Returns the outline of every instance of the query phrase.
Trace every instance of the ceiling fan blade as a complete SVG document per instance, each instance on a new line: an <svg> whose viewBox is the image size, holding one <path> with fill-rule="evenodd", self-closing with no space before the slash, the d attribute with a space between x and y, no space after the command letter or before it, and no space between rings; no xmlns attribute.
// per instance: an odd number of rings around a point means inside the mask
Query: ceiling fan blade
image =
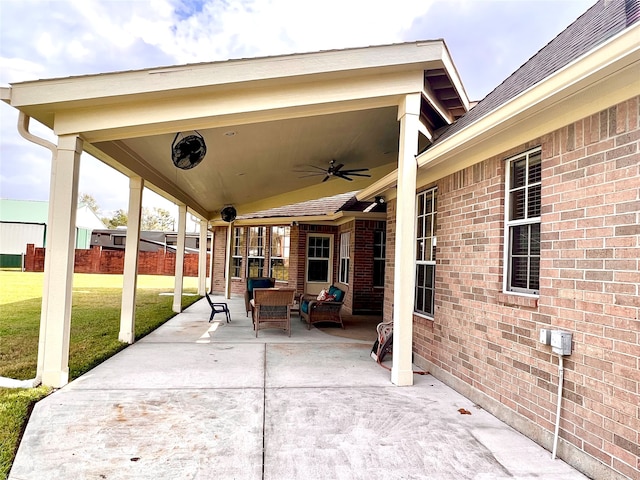
<svg viewBox="0 0 640 480"><path fill-rule="evenodd" d="M356 173L348 172L350 173L343 173L342 175L356 176L361 177L371 177L371 175L370 174L366 174Z"/></svg>
<svg viewBox="0 0 640 480"><path fill-rule="evenodd" d="M295 172L298 173L304 173L304 175L301 175L296 178L302 178L315 177L324 175L323 173L319 173L301 172Z"/></svg>
<svg viewBox="0 0 640 480"><path fill-rule="evenodd" d="M367 168L360 168L358 169L352 169L344 170L340 173L349 174L356 172L361 172L370 170Z"/></svg>
<svg viewBox="0 0 640 480"><path fill-rule="evenodd" d="M339 164L334 166L332 165L328 170L334 174L337 174L344 166L344 164Z"/></svg>
<svg viewBox="0 0 640 480"><path fill-rule="evenodd" d="M330 175L326 175L324 179L323 178L322 182L326 182L330 177Z"/></svg>
<svg viewBox="0 0 640 480"><path fill-rule="evenodd" d="M342 173L334 173L334 176L341 178L348 181L352 181L354 180L348 177Z"/></svg>

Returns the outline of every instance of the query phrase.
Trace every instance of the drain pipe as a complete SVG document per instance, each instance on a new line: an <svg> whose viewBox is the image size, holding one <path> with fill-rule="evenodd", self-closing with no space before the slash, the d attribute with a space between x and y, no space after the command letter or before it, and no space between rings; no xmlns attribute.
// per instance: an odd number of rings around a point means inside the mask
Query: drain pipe
<svg viewBox="0 0 640 480"><path fill-rule="evenodd" d="M32 134L29 130L30 117L20 110L19 115L17 128L20 135L28 141L46 148L52 152L52 162L54 162L57 155L57 146L49 141ZM36 378L18 383L10 382L3 383L15 388L36 387L42 383L41 375L43 360L41 357L44 350L44 343L46 324L41 320L40 325L37 366ZM45 277L43 291L48 290L46 275ZM48 223L51 224L51 218ZM45 307L43 304L43 311Z"/></svg>
<svg viewBox="0 0 640 480"><path fill-rule="evenodd" d="M31 142L44 147L48 149L52 152L52 159L55 159L57 153L57 149L56 145L49 141L45 139L36 136L29 132L29 127L30 117L25 114L24 112L20 111L19 113L18 126L18 131L22 137Z"/></svg>
<svg viewBox="0 0 640 480"><path fill-rule="evenodd" d="M552 459L556 458L558 440L561 414L561 407L563 391L563 379L564 375L563 360L563 355L558 355L559 362L558 377L558 393L555 428L554 435L552 455Z"/></svg>

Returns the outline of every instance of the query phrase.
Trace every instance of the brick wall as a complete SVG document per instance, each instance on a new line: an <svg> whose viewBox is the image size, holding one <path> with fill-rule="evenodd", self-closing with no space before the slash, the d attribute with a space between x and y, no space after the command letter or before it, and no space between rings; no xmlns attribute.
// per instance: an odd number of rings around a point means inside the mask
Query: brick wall
<svg viewBox="0 0 640 480"><path fill-rule="evenodd" d="M124 269L124 250L110 250L95 246L89 249L79 249L75 251L75 258L74 273L122 274ZM140 252L138 262L138 274L145 275L166 275L171 276L175 274L175 253L160 251L155 252ZM28 244L26 249L25 264L25 271L40 272L44 271L45 248L37 248L32 244ZM198 277L198 254L188 254L184 257L184 276L193 277ZM207 275L209 269L207 261Z"/></svg>
<svg viewBox="0 0 640 480"><path fill-rule="evenodd" d="M438 181L438 216L436 272L436 309L434 321L414 316L414 349L417 362L423 362L454 386L549 449L551 444L557 398L558 360L538 339L540 328L562 329L573 333L573 354L565 359L565 377L559 455L595 478L640 477L640 158L639 98L632 99L586 118ZM540 292L539 299L502 293L504 240L504 159L536 146L542 146L542 228ZM388 258L393 258L394 202L388 202ZM389 319L394 287L390 277L385 294L385 319ZM394 271L388 264L387 275Z"/></svg>
<svg viewBox="0 0 640 480"><path fill-rule="evenodd" d="M377 288L373 287L374 279L374 234L376 230L384 230L386 226L384 221L363 220L357 219L355 223L351 249L352 261L353 266L350 279L353 293L353 313L379 313L383 310L384 288Z"/></svg>

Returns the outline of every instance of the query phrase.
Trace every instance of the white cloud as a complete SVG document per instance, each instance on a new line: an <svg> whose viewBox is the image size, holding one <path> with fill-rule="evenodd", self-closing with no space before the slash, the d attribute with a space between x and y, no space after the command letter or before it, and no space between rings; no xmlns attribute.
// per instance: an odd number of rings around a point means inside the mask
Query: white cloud
<svg viewBox="0 0 640 480"><path fill-rule="evenodd" d="M445 39L467 88L474 98L486 93L592 4L595 0L514 1L476 0L327 0L310 2L299 0L68 0L62 1L0 0L0 80L2 84L35 79L144 68L165 65L304 52L439 38ZM10 192L20 198L47 199L50 156L46 150L32 145L18 136L16 128L17 112L6 105L0 105L0 191L0 195ZM85 154L81 166L81 191L93 194L105 210L127 209L128 183L125 177ZM30 130L41 136L52 138L51 131L35 123ZM161 202L155 194L145 194L145 202Z"/></svg>
<svg viewBox="0 0 640 480"><path fill-rule="evenodd" d="M0 56L0 84L4 84L3 85L20 81L33 80L40 78L45 69L43 65L29 60L17 58L11 58Z"/></svg>

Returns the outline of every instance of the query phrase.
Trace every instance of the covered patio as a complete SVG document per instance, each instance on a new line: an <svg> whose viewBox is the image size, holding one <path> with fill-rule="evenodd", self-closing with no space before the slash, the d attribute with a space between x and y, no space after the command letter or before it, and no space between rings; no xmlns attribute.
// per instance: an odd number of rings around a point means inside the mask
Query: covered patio
<svg viewBox="0 0 640 480"><path fill-rule="evenodd" d="M438 129L451 124L469 109L469 101L443 40L160 68L19 83L1 90L1 99L20 111L19 130L25 138L52 150L52 161L49 225L37 376L46 386L61 387L68 382L68 351L73 265L73 242L81 152L89 153L131 178L120 334L121 342L133 343L136 278L142 197L145 186L179 205L174 311L179 312L182 289L182 262L187 211L201 220L200 272L206 271L206 236L209 222L218 221L225 207L232 207L240 214L362 189L388 176L397 177L394 295L393 304L395 358L390 380L396 385L411 385L412 324L414 279L416 155L431 143ZM201 164L185 170L172 163L172 147L177 140L199 135L207 152ZM59 138L56 146L28 132L31 117L50 127ZM347 180L333 176L333 163L371 175ZM229 223L226 258L226 296L230 297L232 217ZM326 180L300 172L311 168L329 173ZM207 279L201 272L199 291L204 294Z"/></svg>
<svg viewBox="0 0 640 480"><path fill-rule="evenodd" d="M559 460L552 461L548 452L430 375L416 377L414 389L399 389L389 384L388 373L369 357L371 342L329 335L314 327L309 332L297 316L292 317L292 337L278 330L263 330L256 340L241 297L230 298L231 323L220 314L209 324L209 306L203 298L148 336L36 404L8 479L17 480L29 478L188 479L230 478L239 479L380 479L437 478L443 480L520 478L584 480L584 476Z"/></svg>

